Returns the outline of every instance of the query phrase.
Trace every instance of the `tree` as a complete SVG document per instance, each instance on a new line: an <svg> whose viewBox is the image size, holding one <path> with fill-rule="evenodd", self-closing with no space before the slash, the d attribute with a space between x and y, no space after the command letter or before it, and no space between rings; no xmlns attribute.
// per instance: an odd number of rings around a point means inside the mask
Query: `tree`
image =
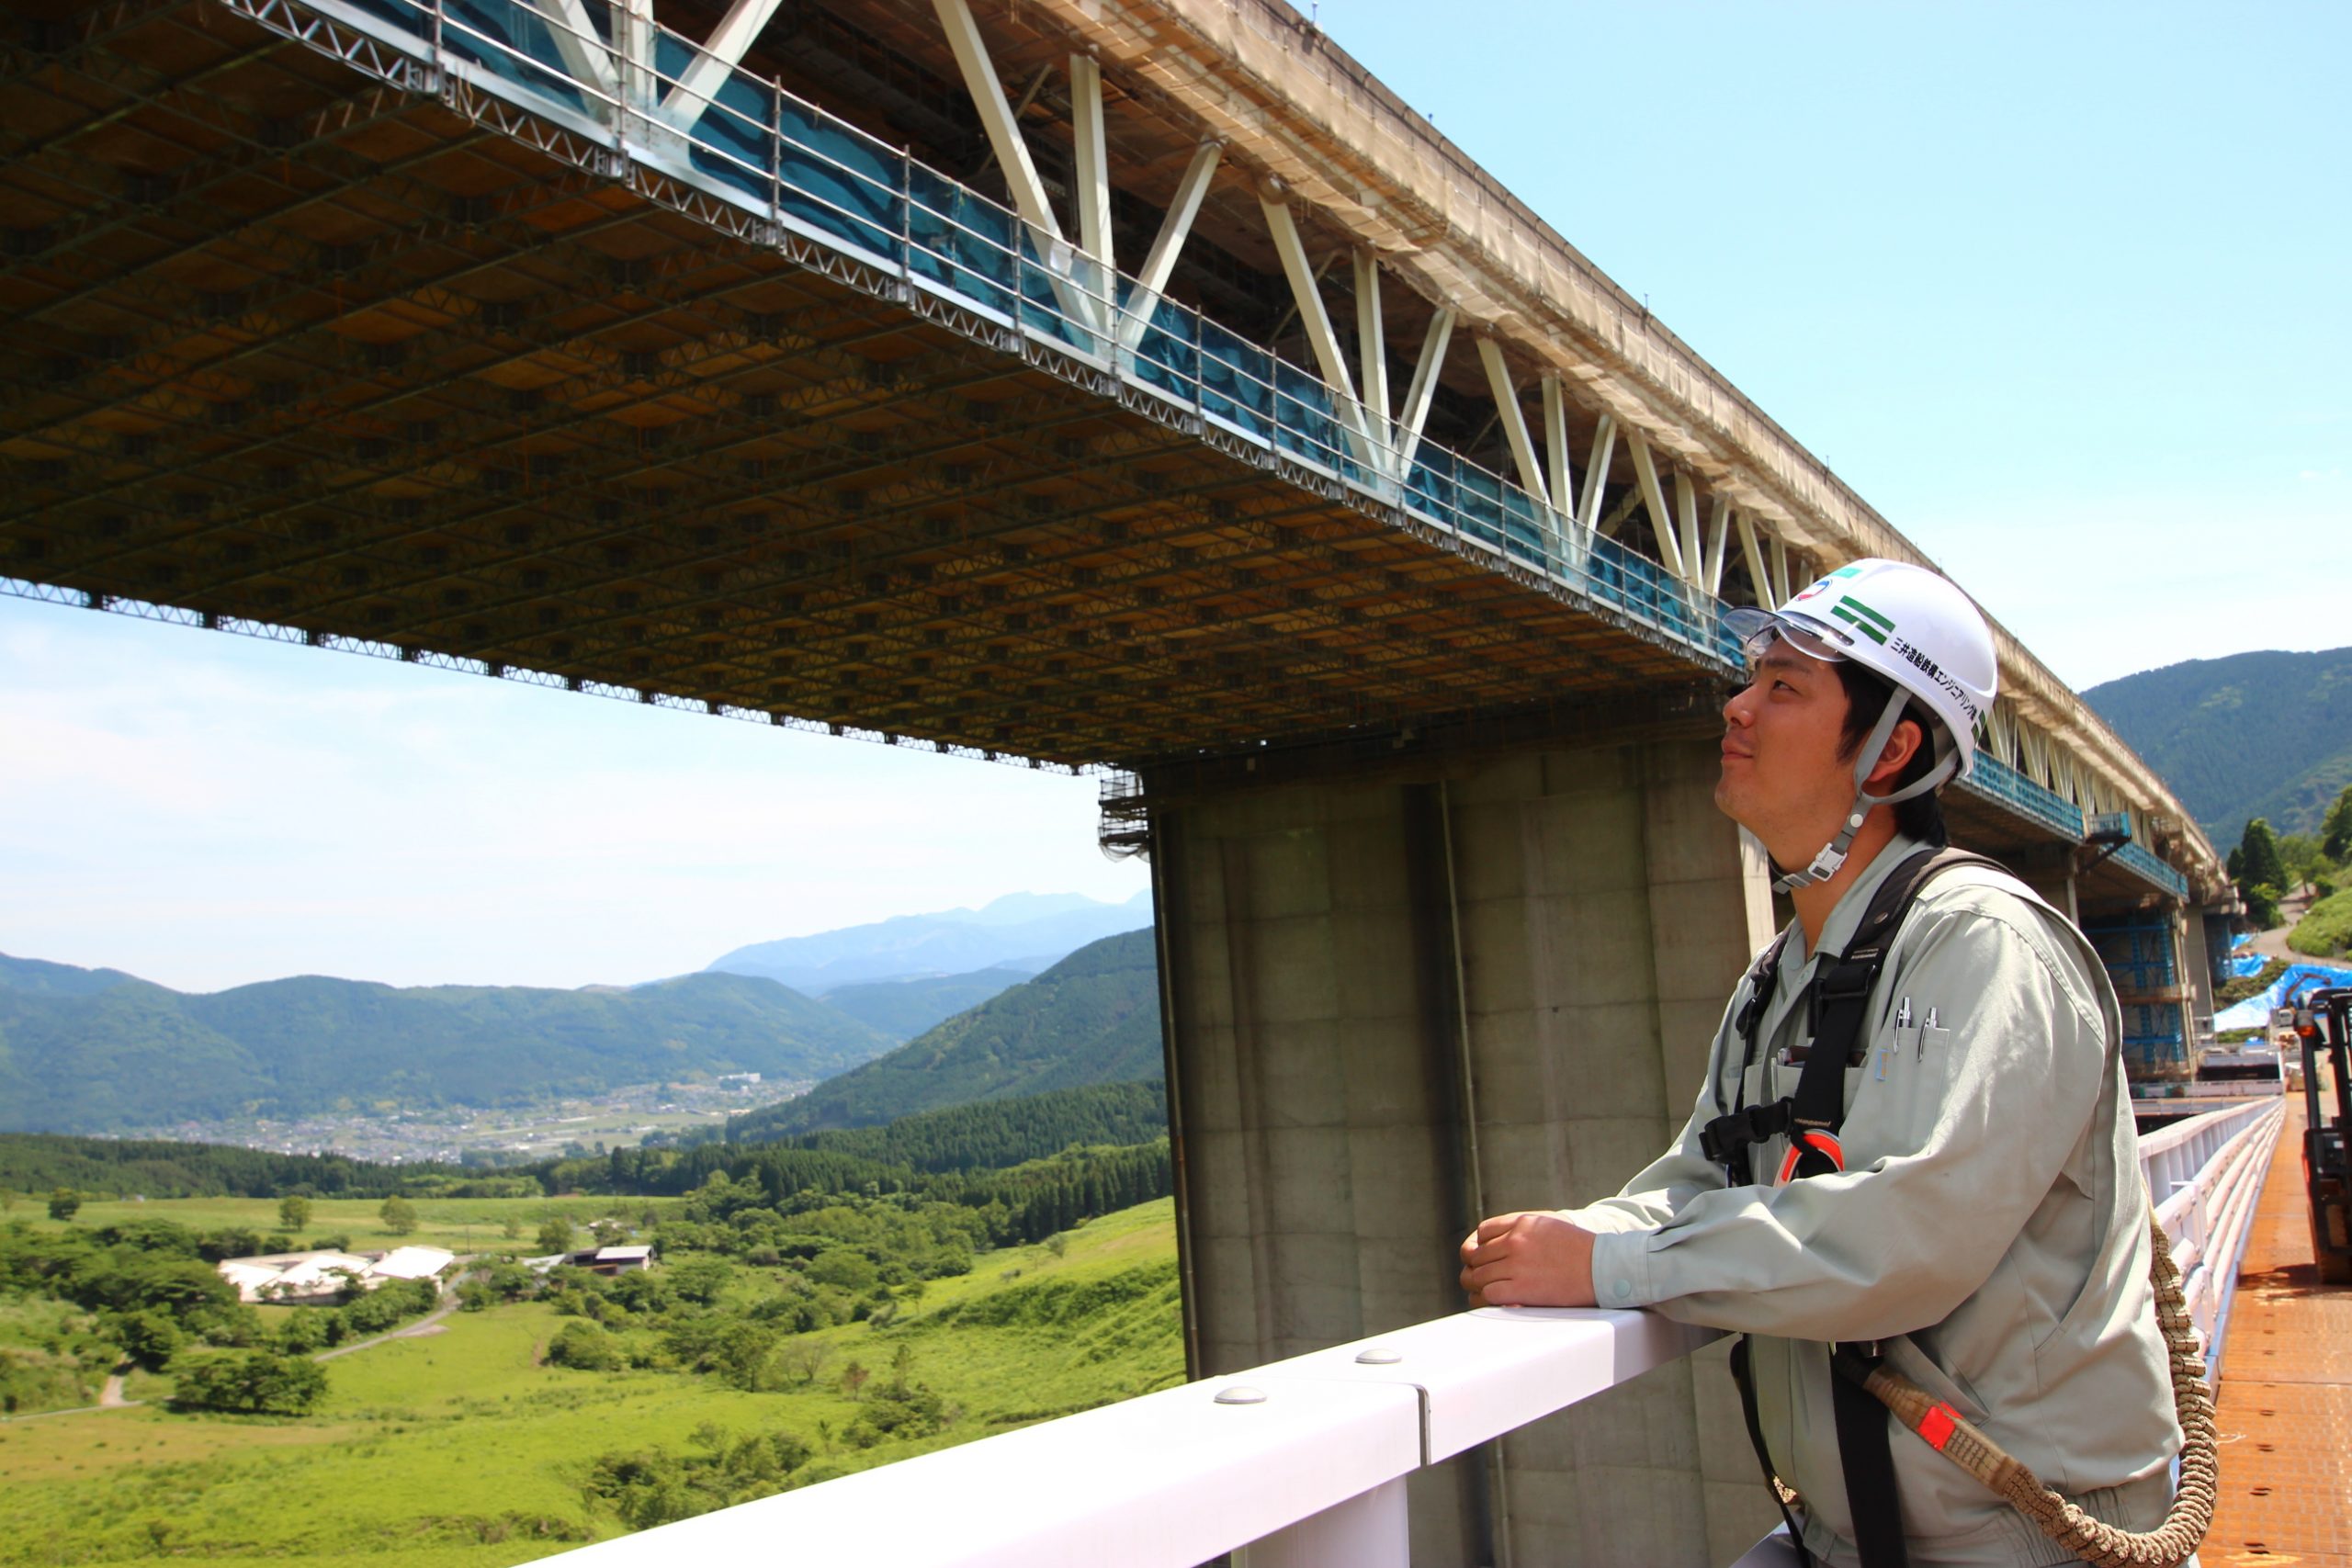
<svg viewBox="0 0 2352 1568"><path fill-rule="evenodd" d="M598 1325L578 1319L566 1324L548 1344L546 1355L547 1363L590 1371L616 1371L625 1366L628 1360L622 1346Z"/></svg>
<svg viewBox="0 0 2352 1568"><path fill-rule="evenodd" d="M2340 865L2352 861L2352 784L2347 784L2332 804L2324 818L2321 829L2321 851L2327 858Z"/></svg>
<svg viewBox="0 0 2352 1568"><path fill-rule="evenodd" d="M71 1221L81 1207L84 1199L78 1192L67 1188L60 1187L51 1191L48 1199L48 1213L52 1220Z"/></svg>
<svg viewBox="0 0 2352 1568"><path fill-rule="evenodd" d="M303 1230L308 1226L311 1213L311 1205L309 1198L296 1194L289 1194L280 1198L277 1208L279 1223L282 1229L291 1232Z"/></svg>
<svg viewBox="0 0 2352 1568"><path fill-rule="evenodd" d="M858 1399L863 1389L870 1378L871 1372L860 1362L854 1360L844 1370L840 1380L840 1386L844 1395L854 1401Z"/></svg>
<svg viewBox="0 0 2352 1568"><path fill-rule="evenodd" d="M542 1254L567 1252L572 1247L573 1227L569 1220L560 1214L548 1216L538 1228L537 1238L538 1247Z"/></svg>
<svg viewBox="0 0 2352 1568"><path fill-rule="evenodd" d="M2290 886L2290 879L2276 834L2266 818L2255 818L2246 824L2237 853L2236 884L2255 922L2266 930L2283 922L2278 901Z"/></svg>
<svg viewBox="0 0 2352 1568"><path fill-rule="evenodd" d="M502 1235L505 1239L512 1240L520 1236L522 1229L520 1218L510 1213L502 1221Z"/></svg>
<svg viewBox="0 0 2352 1568"><path fill-rule="evenodd" d="M2288 874L2276 833L2266 818L2255 818L2246 824L2241 841L2242 860L2241 881L2245 886L2266 886L2283 889L2288 884Z"/></svg>
<svg viewBox="0 0 2352 1568"><path fill-rule="evenodd" d="M325 1395L327 1373L315 1362L304 1358L282 1356L258 1350L223 1352L175 1361L173 1404L175 1407L299 1416L309 1412Z"/></svg>
<svg viewBox="0 0 2352 1568"><path fill-rule="evenodd" d="M386 1229L395 1235L404 1235L413 1233L418 1227L418 1215L414 1204L404 1197L394 1195L384 1200L379 1208L379 1217Z"/></svg>
<svg viewBox="0 0 2352 1568"><path fill-rule="evenodd" d="M2312 834L2290 834L2278 837L2280 853L2289 879L2289 886L2294 890L2308 886L2324 865L2319 839Z"/></svg>

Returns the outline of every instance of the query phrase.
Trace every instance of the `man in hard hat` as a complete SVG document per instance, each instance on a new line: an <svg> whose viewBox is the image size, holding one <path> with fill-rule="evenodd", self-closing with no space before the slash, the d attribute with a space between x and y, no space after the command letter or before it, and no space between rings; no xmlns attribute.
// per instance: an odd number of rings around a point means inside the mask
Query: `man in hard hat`
<svg viewBox="0 0 2352 1568"><path fill-rule="evenodd" d="M1945 837L1935 790L1973 765L1976 728L1996 689L1994 643L1981 615L1950 581L1910 564L1865 559L1828 574L1774 612L1735 609L1725 618L1747 657L1747 682L1727 701L1716 805L1767 848L1796 919L1736 990L1713 1043L1707 1080L1676 1144L1612 1198L1575 1211L1488 1218L1463 1245L1463 1286L1486 1304L1648 1307L1677 1320L1740 1332L1750 1431L1805 1551L1827 1564L1883 1563L1887 1540L1914 1564L2056 1564L2077 1558L1910 1431L1883 1440L1875 1472L1838 1441L1847 1421L1831 1348L1865 1350L1947 1404L2098 1519L2140 1531L2163 1520L2181 1438L2152 1303L2147 1206L2120 1053L2120 1011L2100 962L2075 927L2012 877L1983 863L1939 869L1896 911L1900 886L1878 904L1884 942L1849 946L1888 879ZM1813 1077L1837 1109L1808 1118L1795 1096L1818 1024L1842 1005L1852 1049ZM1826 968L1847 1001L1815 994Z"/></svg>

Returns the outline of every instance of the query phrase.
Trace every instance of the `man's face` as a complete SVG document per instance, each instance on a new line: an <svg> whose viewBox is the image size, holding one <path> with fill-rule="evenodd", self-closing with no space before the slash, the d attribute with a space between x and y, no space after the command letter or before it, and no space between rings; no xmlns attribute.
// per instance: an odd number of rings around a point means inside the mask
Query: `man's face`
<svg viewBox="0 0 2352 1568"><path fill-rule="evenodd" d="M1776 639L1751 671L1749 682L1725 703L1720 777L1713 795L1718 808L1754 834L1784 863L1801 863L1834 834L1854 799L1851 761L1838 755L1849 703L1837 671L1830 664L1804 656Z"/></svg>

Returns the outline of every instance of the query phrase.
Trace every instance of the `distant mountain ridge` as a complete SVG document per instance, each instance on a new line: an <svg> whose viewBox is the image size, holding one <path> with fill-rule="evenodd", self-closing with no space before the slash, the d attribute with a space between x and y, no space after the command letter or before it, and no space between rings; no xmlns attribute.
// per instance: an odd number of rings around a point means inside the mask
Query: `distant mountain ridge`
<svg viewBox="0 0 2352 1568"><path fill-rule="evenodd" d="M2083 698L2162 776L2218 848L2236 844L2249 818L2265 817L2279 833L2315 832L2327 806L2352 779L2352 647L2314 653L2264 651L2179 663L2108 682L2083 692Z"/></svg>
<svg viewBox="0 0 2352 1568"><path fill-rule="evenodd" d="M185 994L118 972L0 957L0 1131L91 1133L251 1115L288 1118L392 1101L402 1106L509 1104L695 1075L748 1071L786 1078L828 1077L888 1050L892 1038L770 979L733 975L694 975L628 990L455 987L408 988L311 976L270 981L210 994Z"/></svg>
<svg viewBox="0 0 2352 1568"><path fill-rule="evenodd" d="M949 1019L907 1044L818 1086L805 1096L730 1118L725 1135L731 1142L756 1142L802 1131L877 1125L915 1112L1090 1085L1156 1079L1164 1076L1155 935L1147 928L1094 942L1031 980Z"/></svg>
<svg viewBox="0 0 2352 1568"><path fill-rule="evenodd" d="M814 996L852 983L960 975L1007 965L1035 973L1094 941L1149 925L1152 916L1149 892L1140 892L1123 904L1107 904L1077 894L1010 894L981 908L896 917L861 926L747 945L716 959L705 971L763 976Z"/></svg>

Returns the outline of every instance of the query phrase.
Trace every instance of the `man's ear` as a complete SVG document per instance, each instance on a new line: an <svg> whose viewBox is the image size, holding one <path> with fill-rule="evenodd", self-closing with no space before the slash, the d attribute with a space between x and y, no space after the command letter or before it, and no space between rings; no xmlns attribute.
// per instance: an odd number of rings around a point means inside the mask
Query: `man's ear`
<svg viewBox="0 0 2352 1568"><path fill-rule="evenodd" d="M1882 795L1896 787L1895 782L1926 742L1924 730L1917 720L1906 716L1898 722L1882 751L1880 760L1866 778L1865 787L1871 795Z"/></svg>

